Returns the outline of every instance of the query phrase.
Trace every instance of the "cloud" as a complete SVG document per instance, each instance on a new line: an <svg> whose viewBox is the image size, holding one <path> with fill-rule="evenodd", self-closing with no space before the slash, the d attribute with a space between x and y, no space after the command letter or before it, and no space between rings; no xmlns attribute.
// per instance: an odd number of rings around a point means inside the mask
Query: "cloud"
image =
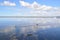
<svg viewBox="0 0 60 40"><path fill-rule="evenodd" d="M20 1L20 4L25 7L30 7L30 4L26 2L22 1Z"/></svg>
<svg viewBox="0 0 60 40"><path fill-rule="evenodd" d="M2 2L4 3L0 3L0 5L5 6L16 6L16 4L12 2L6 1Z"/></svg>
<svg viewBox="0 0 60 40"><path fill-rule="evenodd" d="M43 5L39 4L36 2L35 1L31 4L27 2L21 1L20 0L20 4L25 7L32 8L38 10L47 10L56 9L58 8L54 8L50 6Z"/></svg>
<svg viewBox="0 0 60 40"><path fill-rule="evenodd" d="M30 3L23 1L19 1L21 5L21 6L26 7L32 10L29 11L31 12L27 12L31 14L29 15L38 16L36 15L41 16L60 16L60 8L56 7L49 6L45 5L42 5L34 1L31 5Z"/></svg>

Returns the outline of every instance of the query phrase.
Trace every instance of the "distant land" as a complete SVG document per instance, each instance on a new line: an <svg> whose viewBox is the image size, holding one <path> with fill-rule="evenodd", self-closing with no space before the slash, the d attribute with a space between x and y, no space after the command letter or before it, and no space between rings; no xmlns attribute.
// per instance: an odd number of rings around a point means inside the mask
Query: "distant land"
<svg viewBox="0 0 60 40"><path fill-rule="evenodd" d="M60 18L60 16L0 16L0 18Z"/></svg>

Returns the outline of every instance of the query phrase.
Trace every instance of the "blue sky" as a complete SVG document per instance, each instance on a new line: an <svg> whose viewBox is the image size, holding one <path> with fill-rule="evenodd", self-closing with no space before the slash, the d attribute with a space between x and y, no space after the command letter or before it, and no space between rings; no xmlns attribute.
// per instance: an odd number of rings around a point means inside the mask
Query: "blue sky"
<svg viewBox="0 0 60 40"><path fill-rule="evenodd" d="M60 10L59 10L59 7L60 7L60 0L0 0L0 16L6 15L5 16L7 15L8 16L10 15L10 16L14 16L15 14L16 16L20 16L20 15L38 15L41 16L42 15L45 16L45 15L50 15L51 16L51 15L56 15L58 13L58 15L60 15L60 12L59 12ZM46 7L46 11L45 8L42 11L41 8L39 9L39 7L42 7L43 8L43 7ZM47 9L51 8L51 10L49 11L49 12L47 12L48 10ZM58 8L56 12L54 11L56 8ZM34 5L36 5L38 7L34 8L35 7ZM52 10L53 12L50 11ZM28 4L27 6L26 4ZM52 13L52 14L49 14ZM32 7L34 7L32 8ZM52 9L52 8L54 8ZM42 14L40 15L40 14ZM35 2L35 3L34 2ZM30 6L30 7L29 6ZM39 10L38 9L39 9ZM38 10L38 11L37 10ZM43 12L44 12L44 13Z"/></svg>

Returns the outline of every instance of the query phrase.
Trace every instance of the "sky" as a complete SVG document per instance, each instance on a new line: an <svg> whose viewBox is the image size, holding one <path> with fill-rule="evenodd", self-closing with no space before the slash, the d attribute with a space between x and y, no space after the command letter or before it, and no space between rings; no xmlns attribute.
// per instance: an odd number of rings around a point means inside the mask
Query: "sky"
<svg viewBox="0 0 60 40"><path fill-rule="evenodd" d="M60 0L0 0L0 16L60 16Z"/></svg>

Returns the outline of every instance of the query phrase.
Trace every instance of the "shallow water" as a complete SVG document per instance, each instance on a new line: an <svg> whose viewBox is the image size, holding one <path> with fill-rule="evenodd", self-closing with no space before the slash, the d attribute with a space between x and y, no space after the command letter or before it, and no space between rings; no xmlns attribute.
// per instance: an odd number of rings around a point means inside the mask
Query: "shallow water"
<svg viewBox="0 0 60 40"><path fill-rule="evenodd" d="M24 18L19 19L15 18L17 19L11 19L13 18L7 19L9 18L5 19L7 18L4 19L0 19L0 40L60 40L60 20L59 22L60 19L56 19L52 18L54 19L48 18L44 19L46 18L33 18L35 19L31 18L26 18L22 19ZM38 24L38 25L37 26L37 24Z"/></svg>

